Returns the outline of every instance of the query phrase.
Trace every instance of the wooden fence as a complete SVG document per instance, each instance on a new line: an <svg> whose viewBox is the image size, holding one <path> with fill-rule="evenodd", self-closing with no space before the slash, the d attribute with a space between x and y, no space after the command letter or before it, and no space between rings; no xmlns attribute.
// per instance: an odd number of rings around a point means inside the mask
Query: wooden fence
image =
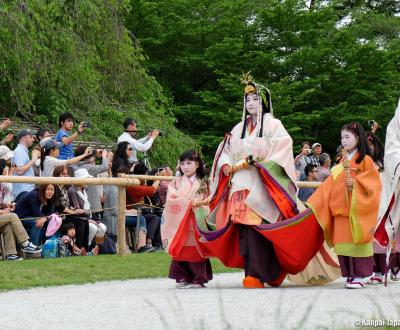
<svg viewBox="0 0 400 330"><path fill-rule="evenodd" d="M52 184L67 185L113 185L118 186L118 212L117 223L118 233L125 233L125 220L126 198L126 187L129 186L139 185L141 180L158 180L171 181L175 178L172 176L159 176L137 175L122 175L117 178L85 178L63 177L38 177L16 176L1 176L1 182L14 183ZM127 254L125 235L118 234L118 240L117 242L119 250L119 255L123 256ZM300 187L308 187L315 188L319 186L319 182L302 182L295 182ZM138 219L136 223L140 223Z"/></svg>

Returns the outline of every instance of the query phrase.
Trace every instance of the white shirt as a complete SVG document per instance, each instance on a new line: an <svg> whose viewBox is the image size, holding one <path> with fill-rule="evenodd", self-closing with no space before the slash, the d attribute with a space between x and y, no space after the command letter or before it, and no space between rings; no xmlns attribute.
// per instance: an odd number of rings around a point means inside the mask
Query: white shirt
<svg viewBox="0 0 400 330"><path fill-rule="evenodd" d="M133 138L130 133L126 132L124 132L118 139L118 143L124 142L128 142L131 146L133 150L132 157L130 157L129 161L137 161L137 152L135 151L139 151L144 152L150 149L154 141L154 139L147 136L143 138L138 140Z"/></svg>
<svg viewBox="0 0 400 330"><path fill-rule="evenodd" d="M54 169L58 166L65 166L66 164L66 160L61 160L50 156L46 156L43 165L43 171L41 172L41 176L44 177L52 177L53 175Z"/></svg>

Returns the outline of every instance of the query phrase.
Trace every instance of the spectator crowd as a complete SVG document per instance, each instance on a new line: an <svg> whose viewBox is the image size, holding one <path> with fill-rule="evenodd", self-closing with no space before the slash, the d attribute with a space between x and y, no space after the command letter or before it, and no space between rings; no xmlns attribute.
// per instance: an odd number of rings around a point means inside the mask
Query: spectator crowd
<svg viewBox="0 0 400 330"><path fill-rule="evenodd" d="M37 186L31 183L4 183L0 182L0 231L3 235L5 245L4 258L8 260L22 260L21 253L17 254L17 249L26 254L51 257L62 256L96 255L100 253L115 253L117 234L117 190L116 186L42 184ZM13 151L6 145L14 142L14 135L10 132L0 143L0 175L83 178L117 176L121 174L145 174L150 172L149 168L137 160L136 151L146 152L150 148L159 134L159 130L153 130L142 139L135 139L137 128L136 122L128 117L124 123L124 131L118 139L118 145L115 153L105 149L99 150L76 144L76 139L90 127L90 123L84 121L74 130L74 116L70 113L62 113L59 118L59 129L53 140L49 131L43 128L34 131L28 128L21 129L16 135L16 146ZM160 232L161 212L168 184L157 180L150 183L143 181L140 186L127 187L126 228L135 232L137 223L139 228L138 239L131 243L131 247L139 252L148 252L163 251ZM167 167L158 169L151 174L164 175L172 175L172 171ZM7 119L0 124L0 130L5 131L12 122ZM137 205L141 206L139 215Z"/></svg>

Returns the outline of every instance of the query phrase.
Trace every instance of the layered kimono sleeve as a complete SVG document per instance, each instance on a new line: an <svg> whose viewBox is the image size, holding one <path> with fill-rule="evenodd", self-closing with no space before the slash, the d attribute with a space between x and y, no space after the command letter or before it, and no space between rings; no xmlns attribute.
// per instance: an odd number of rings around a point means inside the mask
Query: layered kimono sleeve
<svg viewBox="0 0 400 330"><path fill-rule="evenodd" d="M386 247L392 239L394 239L399 227L400 215L397 214L393 216L391 210L394 204L396 193L399 197L400 179L400 99L395 114L395 115L389 123L387 127L385 146L384 169L382 176L382 190L379 210L378 223L375 234L375 238L379 245ZM389 221L389 218L398 219L393 222Z"/></svg>
<svg viewBox="0 0 400 330"><path fill-rule="evenodd" d="M308 200L307 199L306 205L311 208L318 222L322 228L324 232L325 239L329 246L332 247L334 243L333 241L334 223L334 218L330 206L330 202L333 189L335 183L333 175L331 175L322 183Z"/></svg>
<svg viewBox="0 0 400 330"><path fill-rule="evenodd" d="M293 144L292 140L290 136L282 124L280 120L270 117L265 122L264 134L268 137L270 143L267 156L267 160L271 160L280 165L286 172L290 179L294 182L296 181L296 176L294 164L293 151Z"/></svg>
<svg viewBox="0 0 400 330"><path fill-rule="evenodd" d="M230 146L231 134L226 134L223 141L220 144L217 150L213 163L211 175L211 197L217 194L218 187L220 186L220 180L224 180L224 176L222 170L225 165L232 166L234 165L234 163L230 156Z"/></svg>

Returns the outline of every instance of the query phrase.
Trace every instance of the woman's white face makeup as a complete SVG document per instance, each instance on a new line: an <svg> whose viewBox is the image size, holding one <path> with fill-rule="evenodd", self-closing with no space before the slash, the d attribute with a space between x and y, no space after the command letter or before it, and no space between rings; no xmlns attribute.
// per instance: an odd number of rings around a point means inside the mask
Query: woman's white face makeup
<svg viewBox="0 0 400 330"><path fill-rule="evenodd" d="M353 151L357 146L358 142L358 137L356 136L351 132L346 130L342 130L341 135L341 141L343 148L349 151Z"/></svg>
<svg viewBox="0 0 400 330"><path fill-rule="evenodd" d="M259 96L256 94L250 94L246 95L246 110L252 115L257 115L259 106L260 106L259 101Z"/></svg>
<svg viewBox="0 0 400 330"><path fill-rule="evenodd" d="M198 167L198 162L191 160L185 160L180 162L180 168L184 176L191 177L195 174Z"/></svg>

